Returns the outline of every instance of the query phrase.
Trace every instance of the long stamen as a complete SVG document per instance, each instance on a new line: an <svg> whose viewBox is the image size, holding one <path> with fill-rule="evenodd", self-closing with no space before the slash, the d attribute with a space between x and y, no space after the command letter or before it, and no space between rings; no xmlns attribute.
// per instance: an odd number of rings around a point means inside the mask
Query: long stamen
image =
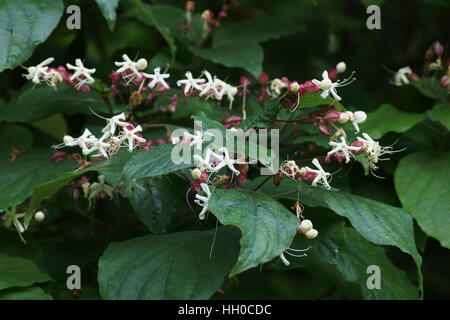
<svg viewBox="0 0 450 320"><path fill-rule="evenodd" d="M302 252L310 250L312 247L312 246L307 247L309 248L301 249L288 248L284 251L292 250L290 251L298 252Z"/></svg>
<svg viewBox="0 0 450 320"><path fill-rule="evenodd" d="M348 85L355 81L356 81L356 77L353 77L356 72L354 71L353 71L350 76L342 81L338 80L336 82L338 83L337 87L340 87Z"/></svg>

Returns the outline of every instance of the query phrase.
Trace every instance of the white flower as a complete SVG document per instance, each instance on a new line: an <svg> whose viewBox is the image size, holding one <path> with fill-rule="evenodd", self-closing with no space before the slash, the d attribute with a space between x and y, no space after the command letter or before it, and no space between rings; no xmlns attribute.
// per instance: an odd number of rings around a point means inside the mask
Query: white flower
<svg viewBox="0 0 450 320"><path fill-rule="evenodd" d="M336 69L338 73L342 73L346 71L346 63L342 61L340 62L336 65Z"/></svg>
<svg viewBox="0 0 450 320"><path fill-rule="evenodd" d="M201 220L205 219L205 216L208 209L209 202L211 195L211 193L207 184L205 183L201 183L200 186L203 191L206 195L207 196L202 196L198 194L196 194L194 202L203 207L203 208L199 215L199 219Z"/></svg>
<svg viewBox="0 0 450 320"><path fill-rule="evenodd" d="M217 81L213 80L211 74L206 70L205 69L202 73L206 76L207 80L207 82L201 85L201 91L199 94L200 97L208 93L208 97L213 96L217 98L220 94L217 89L216 87ZM212 94L211 92L212 90Z"/></svg>
<svg viewBox="0 0 450 320"><path fill-rule="evenodd" d="M350 160L350 156L354 157L351 151L357 151L361 149L361 147L349 146L346 142L345 138L341 135L341 142L337 142L331 141L328 143L334 148L326 154L328 155L326 156L331 156L332 154L336 154L340 156L344 156L347 164Z"/></svg>
<svg viewBox="0 0 450 320"><path fill-rule="evenodd" d="M315 170L308 167L306 167L307 171L315 173L316 175L312 183L312 186L316 187L318 182L319 183L320 183L328 190L332 189L328 182L328 177L332 175L331 174L324 171L317 158L315 158L311 161L318 170Z"/></svg>
<svg viewBox="0 0 450 320"><path fill-rule="evenodd" d="M230 103L229 105L230 109L234 100L234 96L236 95L238 91L236 87L234 87L227 83L215 77L214 79L215 91L214 89L215 97L218 100L222 100L222 99L225 94L227 98Z"/></svg>
<svg viewBox="0 0 450 320"><path fill-rule="evenodd" d="M60 73L55 70L50 70L44 74L43 79L48 85L54 88L56 88L56 86L64 80Z"/></svg>
<svg viewBox="0 0 450 320"><path fill-rule="evenodd" d="M99 181L97 182L92 183L89 188L91 192L88 198L91 200L95 198L95 196L102 192L105 192L111 199L113 196L114 188L104 183L104 175L101 175L97 177Z"/></svg>
<svg viewBox="0 0 450 320"><path fill-rule="evenodd" d="M316 79L313 79L312 82L323 91L321 95L321 97L325 99L331 93L332 96L338 101L342 100L342 99L337 93L336 88L348 85L349 84L355 80L356 79L352 77L354 73L348 78L342 81L341 83L338 79L338 81L333 83L329 78L328 75L328 71L325 70L322 74L322 80L320 81Z"/></svg>
<svg viewBox="0 0 450 320"><path fill-rule="evenodd" d="M89 154L89 146L96 142L97 140L87 128L86 128L82 135L74 140L73 144L76 140L76 143L82 150L85 155Z"/></svg>
<svg viewBox="0 0 450 320"><path fill-rule="evenodd" d="M122 113L120 114L107 119L107 124L102 130L103 133L110 132L111 135L115 135L114 134L116 130L117 126L124 127L128 126L130 124L128 123L120 120L125 120L126 118L124 113Z"/></svg>
<svg viewBox="0 0 450 320"><path fill-rule="evenodd" d="M270 86L270 91L272 92L272 96L274 97L278 97L281 93L281 91L282 89L287 87L287 84L281 80L277 78L273 80L272 79Z"/></svg>
<svg viewBox="0 0 450 320"><path fill-rule="evenodd" d="M185 85L184 92L185 95L188 95L192 88L193 89L201 91L202 91L202 87L199 85L205 82L205 79L195 79L192 77L192 73L189 71L185 73L186 79L184 80L178 80L177 82L177 86L182 87L180 86Z"/></svg>
<svg viewBox="0 0 450 320"><path fill-rule="evenodd" d="M91 84L95 82L96 81L92 78L91 74L95 73L96 69L95 68L89 69L85 67L84 66L81 60L82 59L76 59L75 63L76 67L68 63L66 65L68 69L75 70L75 71L71 77L70 76L70 81L72 81L76 79L78 81L76 85L75 86L76 89L78 89L83 85L87 83L87 84Z"/></svg>
<svg viewBox="0 0 450 320"><path fill-rule="evenodd" d="M170 77L170 74L161 74L160 72L161 68L159 67L158 67L154 69L154 74L151 74L143 73L144 76L152 80L153 81L149 82L148 87L152 89L158 84L160 84L167 89L169 89L169 85L167 83L164 79L166 79Z"/></svg>
<svg viewBox="0 0 450 320"><path fill-rule="evenodd" d="M384 146L386 147L380 146L379 141L375 141L366 133L362 133L364 138L358 137L357 136L357 140L363 142L365 147L365 151L367 154L367 162L371 170L377 170L378 168L376 164L378 161L389 160L389 158L380 158L386 154L391 154L395 152L399 152L405 149L394 151L392 146Z"/></svg>
<svg viewBox="0 0 450 320"><path fill-rule="evenodd" d="M201 156L197 155L194 155L193 157L195 165L199 170L203 171L214 172L216 171L214 167L212 166L211 165L211 157L212 153L211 149L207 149L206 152L206 154L204 160Z"/></svg>
<svg viewBox="0 0 450 320"><path fill-rule="evenodd" d="M410 82L407 76L412 73L412 69L408 66L407 66L398 70L397 73L394 74L394 77L391 83L397 86L401 86L409 83Z"/></svg>
<svg viewBox="0 0 450 320"><path fill-rule="evenodd" d="M128 83L134 79L135 78L139 79L143 76L138 72L146 69L148 64L146 59L144 58L139 59L137 62L133 61L125 54L122 55L123 62L115 62L115 66L121 67L115 71L118 73L123 73L127 70L129 70L132 72L129 74L124 74L123 77Z"/></svg>
<svg viewBox="0 0 450 320"><path fill-rule="evenodd" d="M204 139L205 136L212 136L212 134L206 132L204 133L200 131L195 131L193 135L186 131L184 133L184 138L191 141L189 145L190 146L194 146L198 149L201 149Z"/></svg>
<svg viewBox="0 0 450 320"><path fill-rule="evenodd" d="M33 83L38 84L40 83L40 77L44 78L46 74L48 69L47 65L54 61L54 57L50 57L45 60L39 64L35 66L31 66L27 68L27 74L23 74L23 76L25 76L27 80L32 80Z"/></svg>
<svg viewBox="0 0 450 320"><path fill-rule="evenodd" d="M234 173L239 176L240 172L236 169L234 168L233 163L234 165L237 161L238 160L231 159L228 150L224 147L219 148L219 152L223 153L224 156L219 155L213 152L212 151L212 155L217 159L220 160L220 163L214 167L215 171L219 171L221 169L226 166Z"/></svg>
<svg viewBox="0 0 450 320"><path fill-rule="evenodd" d="M128 140L128 147L130 152L136 147L135 143L135 139L136 140L141 143L145 143L146 141L145 139L137 135L137 132L142 132L142 128L139 124L138 126L131 130L129 130L125 127L122 128L123 131L121 135L120 140L122 142L126 140Z"/></svg>
<svg viewBox="0 0 450 320"><path fill-rule="evenodd" d="M104 140L105 139L109 136L109 132L108 131L107 135L102 136L101 138L92 143L90 148L87 150L85 154L89 154L93 152L94 151L98 150L100 154L94 156L100 156L101 154L104 158L108 158L107 148L108 150L111 146L110 143L105 143Z"/></svg>

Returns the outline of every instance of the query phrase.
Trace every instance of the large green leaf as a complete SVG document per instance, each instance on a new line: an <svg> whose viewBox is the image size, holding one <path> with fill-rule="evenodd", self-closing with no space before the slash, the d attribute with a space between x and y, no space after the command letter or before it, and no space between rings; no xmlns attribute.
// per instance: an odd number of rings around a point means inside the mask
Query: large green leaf
<svg viewBox="0 0 450 320"><path fill-rule="evenodd" d="M450 157L448 153L441 153L426 151L411 154L400 160L394 177L395 185L398 195L405 209L410 212L427 235L431 236L439 240L442 246L450 248L450 234L448 228L450 224Z"/></svg>
<svg viewBox="0 0 450 320"><path fill-rule="evenodd" d="M11 154L12 150L12 147L20 151L23 151L31 147L33 142L33 135L31 131L27 128L23 126L19 125L11 124L2 124L0 127L0 154Z"/></svg>
<svg viewBox="0 0 450 320"><path fill-rule="evenodd" d="M255 114L242 121L239 127L245 131L253 127L270 128L275 121L279 111L279 106L280 102L279 98L268 102L265 107L263 111Z"/></svg>
<svg viewBox="0 0 450 320"><path fill-rule="evenodd" d="M222 227L217 230L180 232L157 236L147 236L122 242L115 242L110 244L99 261L99 268L98 279L101 296L105 299L208 299L222 283L225 276L235 263L239 250L239 233L236 229L229 227Z"/></svg>
<svg viewBox="0 0 450 320"><path fill-rule="evenodd" d="M258 43L254 42L236 40L231 43L227 43L211 48L198 48L193 46L189 46L190 51L194 54L200 57L225 66L230 68L237 67L244 69L256 77L262 72L262 64L264 55L262 47Z"/></svg>
<svg viewBox="0 0 450 320"><path fill-rule="evenodd" d="M141 0L129 0L134 6L139 14L141 21L146 22L150 25L154 26L165 40L169 46L169 50L173 58L175 57L176 49L175 41L168 26L160 21L153 11L152 6L147 5L142 3Z"/></svg>
<svg viewBox="0 0 450 320"><path fill-rule="evenodd" d="M424 77L420 79L420 80L412 82L412 85L419 90L423 94L428 97L434 99L445 101L446 97L446 89L445 89L440 86L440 82L439 79L432 77L434 78L428 77Z"/></svg>
<svg viewBox="0 0 450 320"><path fill-rule="evenodd" d="M447 129L448 130L450 130L450 104L448 103L437 103L431 110L427 111L427 114L430 119L434 121L437 121L443 124Z"/></svg>
<svg viewBox="0 0 450 320"><path fill-rule="evenodd" d="M131 157L138 152L132 152L122 151L113 158L99 162L82 170L76 171L67 171L61 172L54 178L38 185L36 187L33 192L29 208L25 217L25 226L29 225L34 213L39 207L42 201L50 198L62 187L77 177L93 171L105 176L105 181L111 185L115 186L122 178L123 169L126 163Z"/></svg>
<svg viewBox="0 0 450 320"><path fill-rule="evenodd" d="M82 92L75 92L73 87L64 86L59 87L57 91L50 87L46 86L39 86L32 89L28 86L25 87L19 97L15 100L7 104L0 105L0 121L15 122L31 122L47 118L55 113L61 113L69 115L77 114L81 113L92 114L91 109L99 113L108 111L107 105L98 93L91 91L86 94Z"/></svg>
<svg viewBox="0 0 450 320"><path fill-rule="evenodd" d="M168 232L168 228L173 219L173 216L184 199L181 195L185 193L188 188L185 181L175 176L161 178L153 178L143 179L143 181L138 183L138 187L134 188L134 191L127 196L137 215L153 234L160 234Z"/></svg>
<svg viewBox="0 0 450 320"><path fill-rule="evenodd" d="M291 246L296 249L311 247L306 257L297 258L285 255L290 262L288 267L284 266L278 258L271 267L282 270L297 268L301 268L312 274L320 274L340 288L345 288L348 283L356 285L364 299L415 299L419 297L417 288L409 281L405 273L394 265L387 256L383 247L373 245L360 236L353 228L347 227L341 222L332 222L320 227L319 236L313 240L308 240L304 235L298 235ZM366 271L371 264L380 267L380 276L381 289L368 289L367 280L370 275Z"/></svg>
<svg viewBox="0 0 450 320"><path fill-rule="evenodd" d="M321 93L319 92L315 92L317 93L309 93L305 95L300 97L300 105L299 109L310 108L316 107L322 105L329 105L333 106L336 110L344 111L344 108L341 103L329 96L328 95L325 99L321 97Z"/></svg>
<svg viewBox="0 0 450 320"><path fill-rule="evenodd" d="M18 287L6 289L0 291L0 300L53 300L53 297L45 292L44 290L37 286L33 286L24 288Z"/></svg>
<svg viewBox="0 0 450 320"><path fill-rule="evenodd" d="M62 15L63 11L64 5L62 0L42 0L38 1L32 0L2 0L0 3L0 44L0 72L7 68L11 69L16 67L30 57L36 46L45 41L57 25Z"/></svg>
<svg viewBox="0 0 450 320"><path fill-rule="evenodd" d="M42 272L31 260L25 259L21 257L13 257L0 253L0 290L2 289L19 286L19 287L28 286L35 283L40 283L49 281L52 279L47 274Z"/></svg>
<svg viewBox="0 0 450 320"><path fill-rule="evenodd" d="M119 0L95 0L101 11L103 15L107 21L110 28L112 32L114 29L115 24L116 20L116 10L119 3Z"/></svg>
<svg viewBox="0 0 450 320"><path fill-rule="evenodd" d="M209 209L219 220L223 225L232 225L237 227L242 231L241 248L239 258L231 273L232 276L269 261L283 252L292 242L297 231L298 223L296 216L279 203L266 195L261 193L244 190L232 189L215 189L211 197L209 204Z"/></svg>
<svg viewBox="0 0 450 320"><path fill-rule="evenodd" d="M172 151L175 145L169 144L161 144L163 145L156 146L145 152L138 153L127 162L124 168L124 176L127 182L136 179L153 177L170 173L192 166L193 162L176 164L172 160Z"/></svg>
<svg viewBox="0 0 450 320"><path fill-rule="evenodd" d="M293 200L298 200L310 206L316 206L327 207L339 215L347 218L356 230L360 234L366 239L375 244L396 246L404 252L411 255L418 268L418 276L421 289L422 287L422 275L420 270L422 259L415 245L413 222L411 217L405 210L398 208L376 201L348 193L339 191L329 191L285 178L280 185L275 189L268 183L264 184L259 190L272 195L276 198L285 198ZM265 177L261 177L246 185L247 188L252 188L258 185Z"/></svg>
<svg viewBox="0 0 450 320"><path fill-rule="evenodd" d="M294 23L288 21L270 17L256 17L239 22L230 24L226 26L218 28L214 33L213 42L213 47L216 47L236 41L257 42L263 42L271 39L275 39L294 33L297 29Z"/></svg>
<svg viewBox="0 0 450 320"><path fill-rule="evenodd" d="M365 122L360 124L360 130L367 133L374 139L378 139L388 132L404 132L408 130L418 123L425 119L426 119L426 114L408 113L401 111L388 104L383 104L375 111L368 114Z"/></svg>
<svg viewBox="0 0 450 320"><path fill-rule="evenodd" d="M56 163L51 161L52 150L48 149L31 149L21 154L14 162L10 163L11 155L4 155L0 156L0 166L2 169L2 173L0 176L0 210L6 209L14 205L21 203L32 194L34 188L40 184L53 180L65 172L72 169L76 166L71 160L66 160Z"/></svg>

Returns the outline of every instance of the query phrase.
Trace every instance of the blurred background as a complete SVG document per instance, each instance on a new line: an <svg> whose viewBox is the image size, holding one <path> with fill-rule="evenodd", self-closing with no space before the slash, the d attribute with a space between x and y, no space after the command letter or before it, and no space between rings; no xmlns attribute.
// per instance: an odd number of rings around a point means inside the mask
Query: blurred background
<svg viewBox="0 0 450 320"><path fill-rule="evenodd" d="M233 3L228 12L228 17L221 20L222 26L253 17L275 17L292 21L297 26L297 33L263 43L264 55L263 70L272 78L285 76L292 80L303 81L319 77L323 70L330 70L340 61L345 61L349 71L355 70L357 79L353 85L343 88L340 92L347 108L355 108L369 112L384 103L392 104L398 109L410 112L424 112L432 107L432 101L411 86L398 88L389 83L393 71L408 65L418 74L422 74L425 52L433 42L440 41L448 54L450 22L450 0L398 0L394 1L346 0L309 0L299 1L287 0L265 1L241 0ZM171 62L167 44L156 29L136 18L125 0L119 5L117 22L113 34L94 1L85 0L79 1L65 1L65 5L76 4L81 7L82 19L81 30L68 30L65 24L65 14L58 27L44 44L39 45L26 65L38 63L50 56L55 57L57 65L71 62L80 57L85 57L88 66L97 68L97 76L105 80L123 53L127 52L130 57L137 56L150 58L150 67ZM215 297L255 299L328 299L350 297L347 293L337 290L333 284L323 279L320 274L309 273L299 270L288 272L268 271L263 269L247 271L223 287L227 295ZM417 228L418 246L423 256L424 291L426 299L450 299L450 254L448 249L443 249L435 239L428 238ZM197 61L182 43L177 43L178 49L171 71L175 77L183 75L186 66L199 70L205 68L236 83L243 74L255 82L255 77L238 68L225 68L207 61ZM390 177L382 181L366 176L362 182L355 177L364 175L359 166L348 182L348 187L354 193L400 206ZM5 103L26 84L19 69L0 72L0 103ZM389 254L397 265L407 271L414 283L416 269L410 257L393 248L388 248ZM372 3L381 7L381 30L369 30L366 26L366 7ZM223 1L208 1L196 0L195 12L200 13L207 9L219 12ZM413 127L407 135L422 136L423 145L440 142L433 141L429 129ZM79 131L84 122L85 114L67 117L69 131ZM152 4L169 4L183 9L185 1L170 0L166 1L151 1ZM399 145L420 149L421 145L409 146L406 140ZM396 140L395 135L386 139ZM394 159L391 164L394 168L396 163ZM103 205L106 212L108 205Z"/></svg>

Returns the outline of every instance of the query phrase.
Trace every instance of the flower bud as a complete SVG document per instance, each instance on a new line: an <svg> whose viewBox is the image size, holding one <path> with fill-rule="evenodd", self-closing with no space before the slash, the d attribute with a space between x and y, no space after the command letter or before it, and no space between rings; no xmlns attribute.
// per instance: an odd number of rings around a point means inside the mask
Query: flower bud
<svg viewBox="0 0 450 320"><path fill-rule="evenodd" d="M142 58L137 61L137 66L139 70L145 70L147 68L148 64L146 59L144 58Z"/></svg>
<svg viewBox="0 0 450 320"><path fill-rule="evenodd" d="M322 135L327 136L331 136L332 131L328 126L326 123L321 123L319 126L319 131Z"/></svg>
<svg viewBox="0 0 450 320"><path fill-rule="evenodd" d="M309 239L313 239L317 237L318 233L319 232L315 229L313 229L309 230L309 231L305 233L305 236Z"/></svg>
<svg viewBox="0 0 450 320"><path fill-rule="evenodd" d="M210 10L205 10L201 15L201 19L208 23L212 20L213 16L213 12Z"/></svg>
<svg viewBox="0 0 450 320"><path fill-rule="evenodd" d="M328 75L330 80L334 80L337 79L337 75L338 73L336 68L334 68L328 71Z"/></svg>
<svg viewBox="0 0 450 320"><path fill-rule="evenodd" d="M340 112L336 110L332 110L327 113L324 118L326 121L333 122L337 122L340 118Z"/></svg>
<svg viewBox="0 0 450 320"><path fill-rule="evenodd" d="M301 222L298 228L299 231L301 231L301 233L306 233L310 231L313 227L313 225L311 221L307 219Z"/></svg>
<svg viewBox="0 0 450 320"><path fill-rule="evenodd" d="M357 111L353 113L354 117L354 118L356 122L357 123L363 123L367 118L367 114L365 112L361 111Z"/></svg>
<svg viewBox="0 0 450 320"><path fill-rule="evenodd" d="M241 86L248 86L250 84L250 80L246 77L245 76L241 76L240 80L239 81Z"/></svg>
<svg viewBox="0 0 450 320"><path fill-rule="evenodd" d="M358 147L361 149L357 150L351 150L351 153L355 155L358 155L364 152L366 148L366 146L362 141L356 140L350 145L354 147Z"/></svg>
<svg viewBox="0 0 450 320"><path fill-rule="evenodd" d="M442 45L441 45L439 41L437 41L433 44L433 48L436 55L441 56L443 53L444 49Z"/></svg>
<svg viewBox="0 0 450 320"><path fill-rule="evenodd" d="M336 69L338 73L342 73L346 71L346 63L342 61L340 62L336 65Z"/></svg>
<svg viewBox="0 0 450 320"><path fill-rule="evenodd" d="M450 85L450 77L446 75L445 75L441 77L440 81L440 85L443 89L444 88Z"/></svg>
<svg viewBox="0 0 450 320"><path fill-rule="evenodd" d="M194 1L186 1L185 6L185 10L189 12L193 12L195 9L195 5Z"/></svg>
<svg viewBox="0 0 450 320"><path fill-rule="evenodd" d="M348 122L350 119L350 115L346 112L341 112L339 116L338 123L342 124Z"/></svg>
<svg viewBox="0 0 450 320"><path fill-rule="evenodd" d="M70 136L66 135L65 137L64 135L63 141L65 144L69 144L69 143L73 142L73 138Z"/></svg>
<svg viewBox="0 0 450 320"><path fill-rule="evenodd" d="M37 222L42 222L45 218L45 214L41 211L39 211L35 213L34 218Z"/></svg>
<svg viewBox="0 0 450 320"><path fill-rule="evenodd" d="M290 90L295 93L297 93L300 87L298 83L296 81L290 84Z"/></svg>
<svg viewBox="0 0 450 320"><path fill-rule="evenodd" d="M264 86L268 83L269 79L269 77L267 73L263 72L258 76L258 82L263 86Z"/></svg>
<svg viewBox="0 0 450 320"><path fill-rule="evenodd" d="M192 178L196 180L201 178L202 174L201 170L197 168L193 169L191 172Z"/></svg>

